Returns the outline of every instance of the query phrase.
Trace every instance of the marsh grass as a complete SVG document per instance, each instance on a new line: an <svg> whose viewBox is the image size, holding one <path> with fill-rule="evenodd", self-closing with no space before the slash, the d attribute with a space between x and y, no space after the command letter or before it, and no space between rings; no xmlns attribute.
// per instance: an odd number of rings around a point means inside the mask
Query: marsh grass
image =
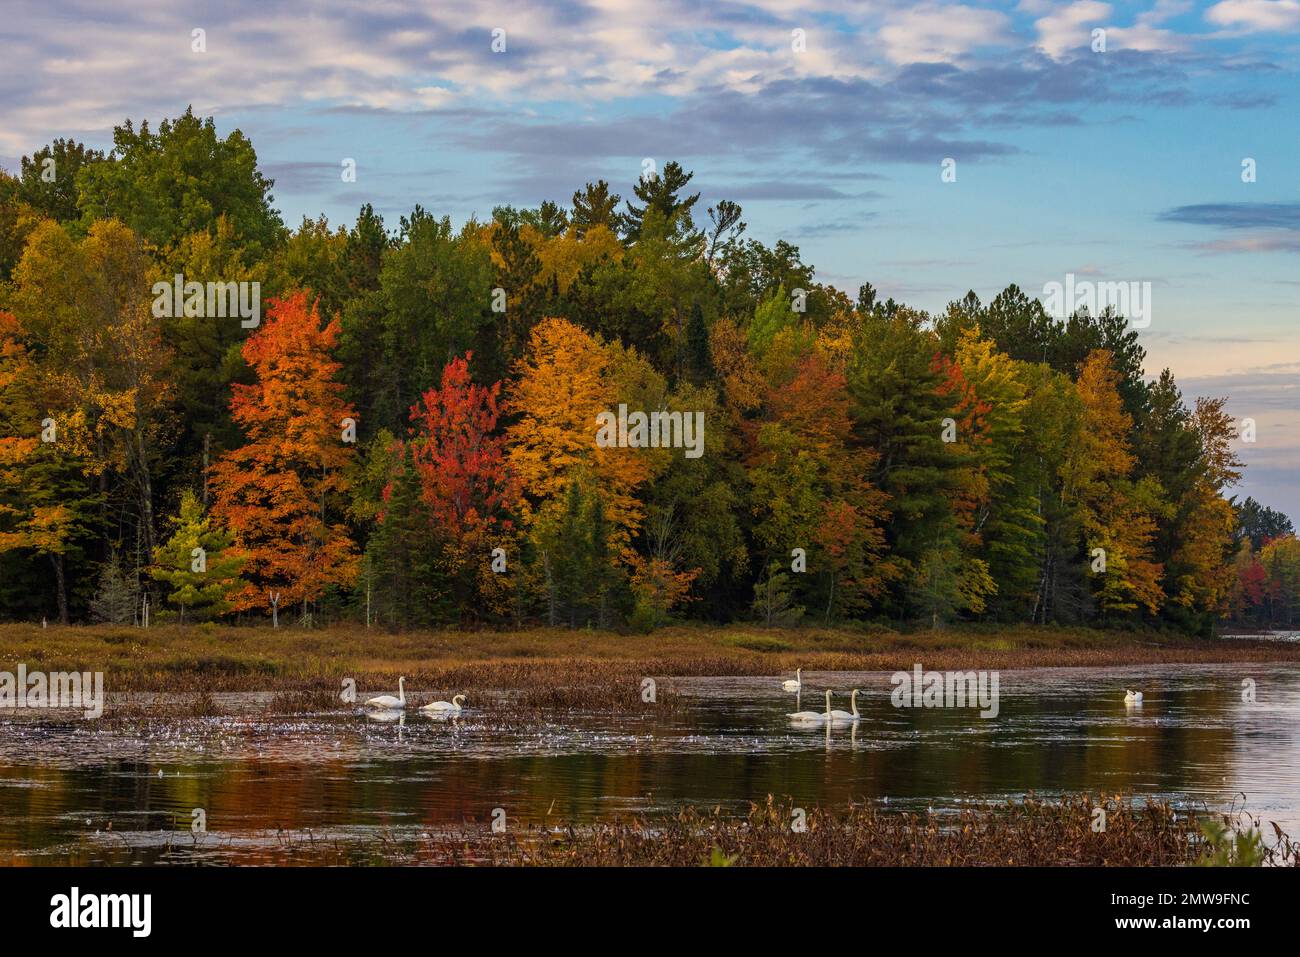
<svg viewBox="0 0 1300 957"><path fill-rule="evenodd" d="M1258 834L1258 820L1242 829L1240 820L1227 815L1179 815L1165 802L1131 803L1117 797L1096 799L1085 795L1056 803L1030 798L997 806L969 809L952 816L882 811L877 805L855 805L836 811L816 807L807 811L805 832L792 830L794 804L769 798L742 816L690 808L668 817L639 816L583 829L560 827L489 842L473 850L493 865L573 866L1143 866L1179 866L1222 863L1232 835ZM1261 841L1238 837L1236 845L1250 844L1252 856L1238 863L1297 866L1300 862L1297 846L1278 829L1276 843L1266 846ZM1093 831L1094 809L1100 806L1108 811L1104 832ZM459 849L444 849L450 856L455 862ZM1210 821L1218 830L1202 829Z"/></svg>
<svg viewBox="0 0 1300 957"><path fill-rule="evenodd" d="M951 815L886 811L873 804L856 804L840 809L808 808L804 833L792 830L794 803L770 797L741 814L689 807L673 815L638 815L595 824L536 823L494 835L486 825L468 825L414 838L385 831L365 842L342 841L310 832L278 832L248 863L320 865L663 867L732 866L740 867L1047 866L1299 866L1300 848L1274 825L1276 841L1264 843L1259 821L1243 814L1177 813L1168 802L1128 802L1120 796L1078 796L1055 802L1033 798L1001 805L973 807ZM1094 809L1106 808L1106 830L1093 831Z"/></svg>
<svg viewBox="0 0 1300 957"><path fill-rule="evenodd" d="M396 634L350 626L317 629L166 625L145 630L118 626L40 627L24 623L0 625L0 669L26 663L29 669L104 671L108 691L166 691L184 694L247 691L337 693L342 677L354 677L359 688L392 688L399 673L414 687L460 691L494 687L532 693L542 702L550 689L595 687L608 681L639 683L641 677L775 675L795 670L864 671L910 669L917 661L930 668L959 669L1283 661L1300 662L1300 642L1194 640L1164 632L1105 631L1082 628L968 626L934 631L898 632L871 625L848 628L766 629L750 626L673 626L645 635L544 628L524 631L421 631ZM609 701L622 701L622 692L609 692Z"/></svg>
<svg viewBox="0 0 1300 957"><path fill-rule="evenodd" d="M304 714L317 713L338 710L348 707L341 700L337 691L325 688L306 688L276 691L263 710L268 714L275 715Z"/></svg>

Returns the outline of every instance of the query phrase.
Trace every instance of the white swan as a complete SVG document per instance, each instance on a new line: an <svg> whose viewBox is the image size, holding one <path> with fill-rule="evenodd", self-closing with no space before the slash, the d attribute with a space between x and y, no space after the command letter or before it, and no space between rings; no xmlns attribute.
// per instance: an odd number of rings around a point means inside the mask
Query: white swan
<svg viewBox="0 0 1300 957"><path fill-rule="evenodd" d="M399 678L399 695L396 697L389 695L378 696L367 700L365 704L369 707L390 710L404 709L406 705L404 694L404 676Z"/></svg>
<svg viewBox="0 0 1300 957"><path fill-rule="evenodd" d="M851 696L851 713L841 710L835 710L830 712L830 719L837 721L858 721L861 717L856 705L856 697L858 693L858 689L853 689Z"/></svg>
<svg viewBox="0 0 1300 957"><path fill-rule="evenodd" d="M823 721L829 720L831 715L830 700L831 696L831 692L828 688L825 692L826 709L825 712L803 711L787 714L792 721L802 721L806 722Z"/></svg>
<svg viewBox="0 0 1300 957"><path fill-rule="evenodd" d="M458 712L462 710L461 703L466 696L462 694L458 694L453 697L452 702L442 701L435 701L421 707L420 711L431 712Z"/></svg>
<svg viewBox="0 0 1300 957"><path fill-rule="evenodd" d="M801 668L797 668L796 673L796 679L791 680L787 680L782 683L782 690L786 692L792 692L797 693L801 691Z"/></svg>
<svg viewBox="0 0 1300 957"><path fill-rule="evenodd" d="M1126 689L1125 697L1124 700L1126 704L1141 704L1143 700L1143 693L1139 691L1135 692L1131 690Z"/></svg>

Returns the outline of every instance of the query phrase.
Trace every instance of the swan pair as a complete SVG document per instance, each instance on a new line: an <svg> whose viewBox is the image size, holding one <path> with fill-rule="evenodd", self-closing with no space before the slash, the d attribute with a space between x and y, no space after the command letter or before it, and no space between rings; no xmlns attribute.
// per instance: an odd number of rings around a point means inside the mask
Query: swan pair
<svg viewBox="0 0 1300 957"><path fill-rule="evenodd" d="M404 675L399 680L399 691L398 696L384 695L368 699L365 703L368 707L385 710L401 710L406 708L406 702L404 691ZM454 713L462 710L461 702L466 698L464 694L456 694L451 702L443 701L435 701L420 707L421 711L431 713Z"/></svg>
<svg viewBox="0 0 1300 957"><path fill-rule="evenodd" d="M1131 690L1126 689L1124 700L1126 704L1141 704L1143 701L1143 693L1139 691L1135 692Z"/></svg>
<svg viewBox="0 0 1300 957"><path fill-rule="evenodd" d="M807 711L801 711L789 714L788 717L793 721L807 722L824 721L859 721L861 716L857 708L856 699L859 689L853 689L851 695L851 712L831 709L831 692L828 688L825 692L825 712Z"/></svg>

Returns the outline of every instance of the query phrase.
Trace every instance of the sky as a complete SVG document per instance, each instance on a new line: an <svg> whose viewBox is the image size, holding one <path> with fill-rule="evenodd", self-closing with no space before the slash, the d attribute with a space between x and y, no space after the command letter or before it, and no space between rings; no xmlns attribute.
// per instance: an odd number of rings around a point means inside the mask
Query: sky
<svg viewBox="0 0 1300 957"><path fill-rule="evenodd" d="M191 3L18 0L6 3L0 29L0 168L63 135L109 149L115 124L177 116L188 106L250 136L287 224L324 214L335 224L351 224L361 203L372 202L391 226L416 203L458 222L502 204L568 203L574 189L602 177L626 198L646 159L693 169L702 208L722 198L741 202L751 237L796 243L819 277L855 295L862 281L916 308L938 311L970 289L986 301L1011 282L1041 298L1045 283L1075 280L1151 283L1150 324L1140 330L1149 375L1170 367L1187 395L1227 395L1230 414L1256 422L1256 440L1237 446L1248 470L1240 491L1300 519L1300 0L1105 2L1098 0L1022 0L1012 3L613 0L462 3L233 0ZM347 159L356 161L356 182L342 181ZM954 160L955 180L943 180L944 160Z"/></svg>

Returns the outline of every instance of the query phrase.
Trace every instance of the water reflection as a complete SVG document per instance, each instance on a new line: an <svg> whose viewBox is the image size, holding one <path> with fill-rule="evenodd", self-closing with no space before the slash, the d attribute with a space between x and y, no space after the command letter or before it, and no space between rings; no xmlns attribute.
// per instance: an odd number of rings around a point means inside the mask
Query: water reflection
<svg viewBox="0 0 1300 957"><path fill-rule="evenodd" d="M0 716L0 861L59 862L157 861L183 853L223 860L248 860L286 831L310 831L324 840L358 841L466 827L487 829L493 808L504 807L512 822L593 821L636 810L671 811L687 802L738 809L769 794L794 797L803 806L875 799L891 807L944 810L1035 793L1047 797L1082 791L1150 795L1192 806L1227 808L1235 800L1294 834L1300 833L1300 670L1285 664L1003 672L999 717L983 721L975 709L894 709L888 674L804 673L805 695L785 695L773 678L661 679L686 697L680 709L621 715L595 713L533 714L504 707L442 719L415 712L345 712L279 717L264 714L265 698L237 695L221 702L242 712L226 717L84 721L72 717L16 712ZM860 721L791 723L790 712L823 705L827 686L845 701L857 686ZM193 808L205 809L209 834L196 836L189 831ZM1125 687L1143 689L1142 706L1125 706ZM1243 701L1242 680L1255 679L1256 702Z"/></svg>

